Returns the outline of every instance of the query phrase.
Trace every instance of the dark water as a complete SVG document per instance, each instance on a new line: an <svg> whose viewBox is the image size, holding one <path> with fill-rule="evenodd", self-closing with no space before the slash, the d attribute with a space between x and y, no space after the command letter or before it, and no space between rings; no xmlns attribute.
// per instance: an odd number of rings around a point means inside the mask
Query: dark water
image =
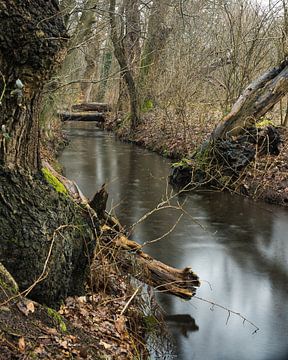
<svg viewBox="0 0 288 360"><path fill-rule="evenodd" d="M227 194L207 192L196 192L178 196L171 203L175 205L175 201L185 202L183 206L187 214L182 217L174 231L161 240L146 247L146 251L155 257L173 266L181 268L191 266L204 282L196 294L200 297L212 300L224 306L241 313L261 329L253 335L254 328L232 313L226 324L228 312L195 299L187 302L168 295L159 297L161 304L169 315L178 314L190 315L195 321L194 327L181 320L172 328L177 354L176 359L187 360L225 360L280 360L288 359L288 214L287 210L254 202ZM66 125L71 142L60 158L68 178L75 180L86 195L90 198L98 187L107 182L110 195L110 204L122 222L128 227L135 223L146 213L157 206L167 195L171 189L167 187L167 176L169 172L169 162L159 156L129 144L124 144L114 139L113 135L96 129L92 124ZM141 243L159 238L172 228L181 214L179 210L170 208L155 212L147 219L136 226L133 232L133 238Z"/></svg>

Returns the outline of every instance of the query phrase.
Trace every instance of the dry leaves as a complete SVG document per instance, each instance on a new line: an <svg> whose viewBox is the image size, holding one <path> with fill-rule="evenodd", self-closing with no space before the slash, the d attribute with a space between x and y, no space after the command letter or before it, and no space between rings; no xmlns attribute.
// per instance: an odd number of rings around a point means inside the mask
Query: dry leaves
<svg viewBox="0 0 288 360"><path fill-rule="evenodd" d="M26 347L25 342L25 341L24 337L20 337L18 341L18 347L20 352L22 353L24 352Z"/></svg>
<svg viewBox="0 0 288 360"><path fill-rule="evenodd" d="M30 300L23 298L17 304L18 309L26 316L30 315L28 314L30 313L34 313L35 309L34 302L33 302Z"/></svg>

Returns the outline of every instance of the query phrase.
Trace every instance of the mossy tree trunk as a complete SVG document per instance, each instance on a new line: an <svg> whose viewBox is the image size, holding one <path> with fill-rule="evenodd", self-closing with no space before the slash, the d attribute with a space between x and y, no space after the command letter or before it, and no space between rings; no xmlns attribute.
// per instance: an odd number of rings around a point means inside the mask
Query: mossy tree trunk
<svg viewBox="0 0 288 360"><path fill-rule="evenodd" d="M0 123L0 260L17 281L22 291L38 280L42 280L33 289L30 295L35 299L50 305L55 305L67 295L82 292L88 257L93 249L92 237L87 223L83 218L82 213L65 195L58 193L44 181L40 171L39 140L39 111L41 107L42 90L57 63L61 61L67 36L57 1L35 0L0 0L0 98L1 102Z"/></svg>

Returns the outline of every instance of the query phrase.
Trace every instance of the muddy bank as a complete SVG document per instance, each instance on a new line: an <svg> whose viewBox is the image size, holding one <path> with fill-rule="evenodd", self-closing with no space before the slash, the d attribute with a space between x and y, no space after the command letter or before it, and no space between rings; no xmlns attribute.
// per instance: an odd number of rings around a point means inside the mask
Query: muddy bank
<svg viewBox="0 0 288 360"><path fill-rule="evenodd" d="M128 123L119 119L112 115L106 120L105 127L106 129L114 132L121 140L130 142L156 152L166 157L174 159L176 163L183 159L190 159L197 148L208 139L215 126L213 120L209 124L189 125L183 130L179 123L179 130L170 126L168 120L166 123L157 119L157 113L144 115L142 124L131 134ZM288 185L287 181L288 161L288 131L284 128L277 128L280 135L280 139L279 154L265 154L257 153L252 161L241 172L236 182L231 186L225 183L225 176L223 183L217 189L225 190L257 200L261 200L278 205L284 206L288 206Z"/></svg>

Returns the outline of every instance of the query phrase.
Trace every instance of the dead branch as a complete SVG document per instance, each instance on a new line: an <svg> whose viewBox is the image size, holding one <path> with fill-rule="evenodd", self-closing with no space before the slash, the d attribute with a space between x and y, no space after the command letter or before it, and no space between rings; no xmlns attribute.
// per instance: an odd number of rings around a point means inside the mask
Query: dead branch
<svg viewBox="0 0 288 360"><path fill-rule="evenodd" d="M98 239L102 245L113 253L113 257L117 259L118 266L124 271L130 273L136 278L141 281L156 288L162 292L166 292L185 299L190 299L195 293L200 284L198 276L188 267L182 270L171 267L153 258L142 251L141 245L127 238L121 230L121 226L112 218L107 216L103 219L98 219L106 222L101 227L101 235ZM63 183L71 197L76 202L85 206L91 216L98 217L97 213L89 206L89 201L82 193L78 186L72 181L57 173L47 162L43 162L43 166L47 168L57 179ZM107 225L107 220L109 221Z"/></svg>

